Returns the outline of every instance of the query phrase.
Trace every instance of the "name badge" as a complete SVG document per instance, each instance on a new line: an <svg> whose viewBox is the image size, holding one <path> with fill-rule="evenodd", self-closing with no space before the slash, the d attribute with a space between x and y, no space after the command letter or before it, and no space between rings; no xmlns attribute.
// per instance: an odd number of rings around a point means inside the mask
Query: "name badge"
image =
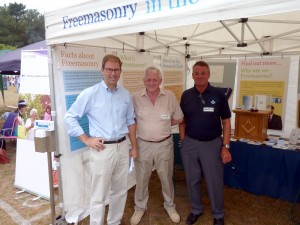
<svg viewBox="0 0 300 225"><path fill-rule="evenodd" d="M214 108L212 107L204 107L203 110L205 112L214 112Z"/></svg>
<svg viewBox="0 0 300 225"><path fill-rule="evenodd" d="M162 114L161 117L162 120L169 120L170 119L170 115Z"/></svg>

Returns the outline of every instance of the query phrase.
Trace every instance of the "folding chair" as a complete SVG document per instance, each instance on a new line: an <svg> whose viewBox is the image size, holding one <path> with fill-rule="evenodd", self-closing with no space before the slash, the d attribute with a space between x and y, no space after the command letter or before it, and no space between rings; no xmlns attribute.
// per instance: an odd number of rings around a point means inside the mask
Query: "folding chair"
<svg viewBox="0 0 300 225"><path fill-rule="evenodd" d="M17 138L15 135L15 129L17 128L18 122L18 114L14 112L11 112L8 116L0 132L1 149L2 148L3 148L4 143L4 139L11 139L15 140Z"/></svg>
<svg viewBox="0 0 300 225"><path fill-rule="evenodd" d="M182 175L180 180L177 176L177 171L181 171L184 172L183 164L182 163L180 153L181 143L180 138L178 133L173 133L175 134L172 134L174 145L174 162L173 175L173 179L174 189L175 195L180 196L185 196L183 195L178 193L178 191L176 187L176 183L179 181L185 181L185 179L182 179Z"/></svg>

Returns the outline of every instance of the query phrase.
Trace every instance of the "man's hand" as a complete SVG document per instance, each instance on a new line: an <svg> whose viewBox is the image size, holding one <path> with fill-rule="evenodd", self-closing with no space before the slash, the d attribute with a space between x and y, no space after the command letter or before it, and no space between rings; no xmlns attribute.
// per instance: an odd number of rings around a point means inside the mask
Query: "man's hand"
<svg viewBox="0 0 300 225"><path fill-rule="evenodd" d="M130 156L135 160L138 156L138 149L136 148L132 148L130 151Z"/></svg>
<svg viewBox="0 0 300 225"><path fill-rule="evenodd" d="M231 162L232 158L231 154L228 148L222 147L221 153L221 157L224 164Z"/></svg>
<svg viewBox="0 0 300 225"><path fill-rule="evenodd" d="M84 134L78 137L80 141L81 141L89 147L92 148L96 149L98 151L104 150L105 149L105 145L103 143L103 139L94 137L89 137Z"/></svg>

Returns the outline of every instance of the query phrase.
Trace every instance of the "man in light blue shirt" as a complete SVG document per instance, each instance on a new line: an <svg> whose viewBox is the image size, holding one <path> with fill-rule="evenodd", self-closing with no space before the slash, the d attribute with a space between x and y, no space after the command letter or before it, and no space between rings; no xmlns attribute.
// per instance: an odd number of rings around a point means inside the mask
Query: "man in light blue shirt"
<svg viewBox="0 0 300 225"><path fill-rule="evenodd" d="M82 91L65 115L65 121L68 131L68 135L76 137L90 148L91 182L90 211L90 224L99 225L104 223L105 207L105 199L110 187L109 211L107 217L107 225L119 225L122 218L125 206L127 195L127 184L129 157L130 154L135 160L138 154L136 140L136 129L134 109L130 93L122 87L117 85L121 72L122 61L116 56L112 55L106 55L102 61L102 65L103 81ZM86 115L89 121L89 136L85 134L77 120ZM130 144L127 137L129 137L131 144L131 149L129 152Z"/></svg>

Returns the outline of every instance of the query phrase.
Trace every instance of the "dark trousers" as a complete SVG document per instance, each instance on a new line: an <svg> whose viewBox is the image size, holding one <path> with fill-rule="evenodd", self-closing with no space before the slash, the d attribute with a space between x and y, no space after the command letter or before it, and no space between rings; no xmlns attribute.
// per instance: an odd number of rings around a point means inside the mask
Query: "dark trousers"
<svg viewBox="0 0 300 225"><path fill-rule="evenodd" d="M211 141L207 141L207 142L195 140L187 136L186 136L182 143L181 152L181 156L184 167L186 178L189 196L191 203L192 208L191 212L195 214L199 214L203 212L203 206L201 196L201 179L203 173L206 183L207 189L209 196L212 210L212 214L214 218L224 218L224 198L223 189L224 185L223 180L223 163L221 157L221 149L222 141L221 136Z"/></svg>

